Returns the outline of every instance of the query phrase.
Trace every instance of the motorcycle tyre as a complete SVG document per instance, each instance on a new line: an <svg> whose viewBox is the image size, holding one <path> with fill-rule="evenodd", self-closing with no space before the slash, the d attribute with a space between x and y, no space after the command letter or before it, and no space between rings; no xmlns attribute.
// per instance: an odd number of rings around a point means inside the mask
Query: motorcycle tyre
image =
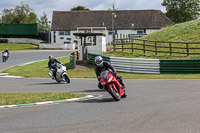
<svg viewBox="0 0 200 133"><path fill-rule="evenodd" d="M6 62L6 58L7 57L3 56L3 62Z"/></svg>
<svg viewBox="0 0 200 133"><path fill-rule="evenodd" d="M64 74L63 77L65 79L66 83L68 83L69 85L70 81L70 80L68 76L66 75L68 74Z"/></svg>
<svg viewBox="0 0 200 133"><path fill-rule="evenodd" d="M118 92L117 91L118 95L116 93L115 88L114 90L113 86L110 86L108 89L110 93L114 100L119 101L120 101L121 97L121 95L120 97Z"/></svg>

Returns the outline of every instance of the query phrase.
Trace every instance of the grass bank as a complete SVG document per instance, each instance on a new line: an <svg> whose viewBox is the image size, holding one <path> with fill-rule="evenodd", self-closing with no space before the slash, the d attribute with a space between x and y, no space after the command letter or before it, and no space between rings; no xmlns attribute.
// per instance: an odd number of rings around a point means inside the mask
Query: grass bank
<svg viewBox="0 0 200 133"><path fill-rule="evenodd" d="M174 25L167 27L148 35L141 38L139 39L150 40L145 42L145 51L146 49L145 55L143 51L144 47L144 42L142 41L134 41L135 44L132 46L130 42L123 46L125 48L123 52L121 49L115 52L112 50L108 52L104 53L106 54L104 55L121 57L136 58L141 58L172 59L185 59L198 58L200 57L199 55L187 56L187 53L186 44L182 43L174 43L177 42L200 42L200 36L199 38L200 32L200 19L196 19L196 20L191 21ZM188 45L189 51L189 53L200 53L200 45L198 44L190 44ZM155 42L150 42L152 41L159 41L174 42L170 44L162 42L157 42L155 45ZM116 48L122 48L122 45L116 45ZM157 56L155 52L156 51L161 51L164 53L157 53ZM174 54L170 55L169 51L174 52L172 53ZM111 47L110 45L109 49L113 49L112 45ZM132 47L135 48L132 53ZM177 54L176 52L183 53L181 54ZM171 48L169 48L169 45L171 45ZM142 45L137 45L140 44Z"/></svg>
<svg viewBox="0 0 200 133"><path fill-rule="evenodd" d="M163 41L180 42L200 42L200 36L199 38L200 32L200 19L197 19L195 20L183 23L173 25L162 29L158 31L154 32L153 33L143 37L141 39L151 40L158 41Z"/></svg>

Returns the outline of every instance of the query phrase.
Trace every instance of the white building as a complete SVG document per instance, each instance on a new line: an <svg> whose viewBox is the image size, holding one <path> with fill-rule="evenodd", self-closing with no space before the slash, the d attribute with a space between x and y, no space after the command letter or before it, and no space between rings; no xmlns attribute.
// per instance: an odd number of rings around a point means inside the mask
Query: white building
<svg viewBox="0 0 200 133"><path fill-rule="evenodd" d="M120 33L127 36L131 34L135 36L144 35L149 34L162 28L173 24L169 18L159 10L106 10L92 11L85 10L81 11L54 11L53 14L51 32L51 43L55 45L66 45L67 48L72 49L74 48L74 44L78 43L78 38L72 34L77 33L104 33L106 36L106 42L108 43L112 42L113 36L112 37L113 32L120 37ZM91 38L87 38L86 42L92 42ZM101 30L97 28L102 27Z"/></svg>

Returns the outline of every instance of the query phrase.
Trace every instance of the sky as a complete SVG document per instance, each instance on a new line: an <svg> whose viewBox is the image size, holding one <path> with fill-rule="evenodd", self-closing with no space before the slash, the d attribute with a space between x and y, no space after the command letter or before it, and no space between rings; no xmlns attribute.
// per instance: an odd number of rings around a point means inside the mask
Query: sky
<svg viewBox="0 0 200 133"><path fill-rule="evenodd" d="M103 10L112 9L112 5L114 4L115 5L115 9L120 10L141 10L152 9L161 10L162 12L166 12L166 8L161 5L161 3L164 1L162 0L0 0L0 18L2 14L2 11L5 9L9 9L13 8L13 10L16 6L20 6L22 1L26 4L28 4L30 8L34 10L38 17L39 19L43 14L44 11L47 14L49 22L50 21L52 20L52 15L53 11L70 11L71 8L78 6L83 6L90 9L91 10Z"/></svg>

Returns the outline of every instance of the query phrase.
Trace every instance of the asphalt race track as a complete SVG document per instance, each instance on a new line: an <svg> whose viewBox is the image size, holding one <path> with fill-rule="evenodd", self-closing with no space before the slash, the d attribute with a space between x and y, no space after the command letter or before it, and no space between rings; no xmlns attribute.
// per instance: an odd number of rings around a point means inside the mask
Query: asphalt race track
<svg viewBox="0 0 200 133"><path fill-rule="evenodd" d="M71 79L71 83L69 84L62 83L58 84L54 81L50 79L20 78L12 78L0 77L0 93L11 92L68 92L90 94L94 95L95 98L86 100L82 100L74 102L67 102L55 104L41 105L27 106L12 108L0 108L0 133L104 133L166 133L195 133L200 132L200 87L199 89L200 84L199 80L145 80L147 79L135 80L125 79L124 81L126 85L128 97L123 99L116 103L109 94L103 90L99 90L97 87L97 83L96 79ZM65 56L71 52L52 52L47 52L21 52L12 53L16 58L15 60L11 58L9 59L8 64L4 64L0 63L0 70L11 65L23 63L35 60L43 59L47 58L49 54L56 56ZM25 57L19 59L18 55Z"/></svg>

